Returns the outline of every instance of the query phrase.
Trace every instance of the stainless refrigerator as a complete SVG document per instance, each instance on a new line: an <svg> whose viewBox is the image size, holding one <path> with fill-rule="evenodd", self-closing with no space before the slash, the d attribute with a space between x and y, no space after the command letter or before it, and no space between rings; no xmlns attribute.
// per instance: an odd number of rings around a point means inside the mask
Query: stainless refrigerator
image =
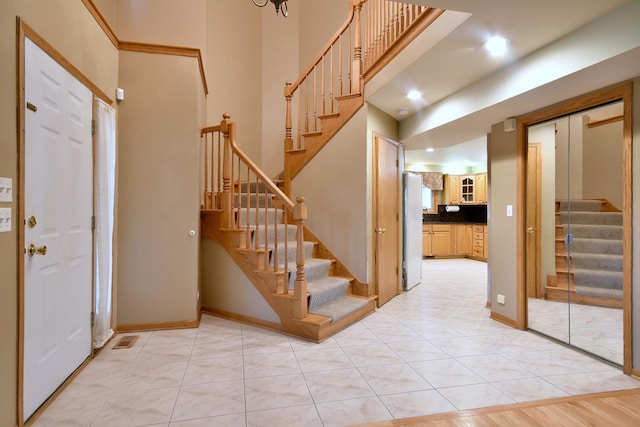
<svg viewBox="0 0 640 427"><path fill-rule="evenodd" d="M403 172L403 254L402 269L403 287L405 291L410 289L418 284L422 282L422 176L408 172Z"/></svg>

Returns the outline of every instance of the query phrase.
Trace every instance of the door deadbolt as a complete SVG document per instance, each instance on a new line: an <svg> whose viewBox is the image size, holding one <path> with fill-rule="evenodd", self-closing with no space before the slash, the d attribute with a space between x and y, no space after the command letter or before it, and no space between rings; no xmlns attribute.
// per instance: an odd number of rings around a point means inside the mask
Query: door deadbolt
<svg viewBox="0 0 640 427"><path fill-rule="evenodd" d="M46 255L47 251L47 246L45 245L38 247L37 248L34 244L30 244L27 250L27 253L29 257L31 257L37 254L38 255Z"/></svg>
<svg viewBox="0 0 640 427"><path fill-rule="evenodd" d="M30 228L33 228L37 225L37 221L35 216L30 216L27 221L27 223Z"/></svg>

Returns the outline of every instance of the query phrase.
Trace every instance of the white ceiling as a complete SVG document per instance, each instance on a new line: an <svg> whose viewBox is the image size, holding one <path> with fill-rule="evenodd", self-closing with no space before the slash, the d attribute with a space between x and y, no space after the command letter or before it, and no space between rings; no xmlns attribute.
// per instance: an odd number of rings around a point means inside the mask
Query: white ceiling
<svg viewBox="0 0 640 427"><path fill-rule="evenodd" d="M415 121L432 106L480 81L489 77L562 37L607 14L630 0L624 0L414 0L410 2L467 14L454 21L446 31L440 29L439 40L425 52L414 60L372 93L367 94L367 101L399 120ZM465 162L470 165L486 162L486 150L483 145L491 124L496 122L490 114L478 111L474 118L465 122L464 129L431 130L422 136L415 133L407 143L407 162L423 162L431 164L441 164L455 162ZM508 54L500 58L491 57L482 46L488 37L493 35L501 35L509 40ZM424 99L418 103L408 100L406 95L412 88L421 91ZM424 149L428 146L437 147L433 153L427 153ZM398 110L409 110L409 115L399 115Z"/></svg>

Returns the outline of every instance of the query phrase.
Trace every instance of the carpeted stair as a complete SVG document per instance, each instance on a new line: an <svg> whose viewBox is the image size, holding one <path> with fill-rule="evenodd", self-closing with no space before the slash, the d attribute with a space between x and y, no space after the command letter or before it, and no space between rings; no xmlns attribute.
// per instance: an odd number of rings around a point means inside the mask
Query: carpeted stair
<svg viewBox="0 0 640 427"><path fill-rule="evenodd" d="M565 245L565 255L569 261L569 272L572 273L575 292L579 295L618 299L622 299L623 277L622 268L623 232L621 212L601 212L602 200L572 200L559 202L559 215L562 226ZM567 244L567 236L570 232L573 238L571 245Z"/></svg>
<svg viewBox="0 0 640 427"><path fill-rule="evenodd" d="M290 224L287 228L282 222L284 213L281 209L269 208L273 205L271 195L265 193L264 187L259 184L252 183L250 187L245 184L240 185L240 195L237 195L235 205L238 210L238 218L240 225L253 229L252 239L262 245L266 242L267 247L271 248L269 255L269 266L272 267L276 258L280 268L284 269L285 261L287 264L289 289L293 289L296 275L296 227ZM332 276L333 260L314 257L315 242L304 241L305 255L305 267L304 272L307 283L309 313L328 317L335 321L363 308L369 303L369 299L350 296L352 278ZM268 227L268 231L265 236L264 228L265 220L267 224L277 223L277 231L273 231L272 227ZM245 209L249 202L250 210ZM247 190L254 194L247 195ZM255 210L256 205L261 208Z"/></svg>

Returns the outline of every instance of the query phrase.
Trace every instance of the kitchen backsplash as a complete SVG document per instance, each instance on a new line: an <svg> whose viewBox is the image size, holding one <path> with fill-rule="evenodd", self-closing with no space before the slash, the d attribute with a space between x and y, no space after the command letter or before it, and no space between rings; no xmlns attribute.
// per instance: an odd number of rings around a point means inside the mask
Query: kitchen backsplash
<svg viewBox="0 0 640 427"><path fill-rule="evenodd" d="M423 214L423 223L462 223L487 224L487 205L459 205L459 212L446 212L446 205L438 205L438 214Z"/></svg>

